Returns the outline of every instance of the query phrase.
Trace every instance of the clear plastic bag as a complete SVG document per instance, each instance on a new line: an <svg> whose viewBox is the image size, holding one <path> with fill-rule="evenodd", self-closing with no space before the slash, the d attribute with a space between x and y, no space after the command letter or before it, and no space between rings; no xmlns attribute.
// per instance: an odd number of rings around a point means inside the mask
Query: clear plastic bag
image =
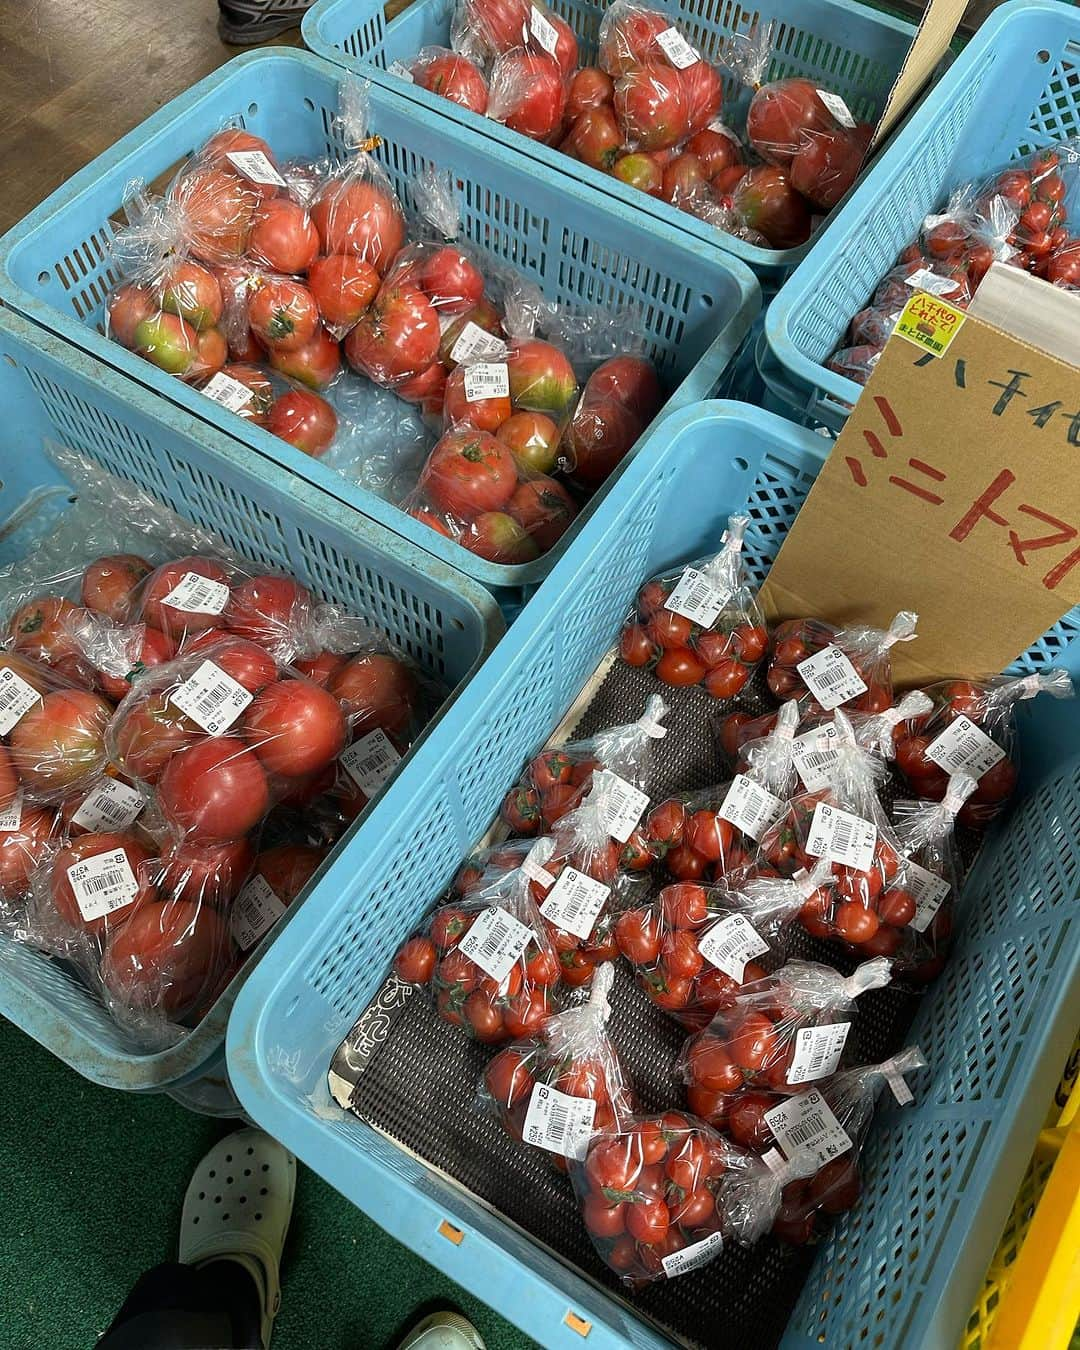
<svg viewBox="0 0 1080 1350"><path fill-rule="evenodd" d="M893 761L897 745L909 720L923 716L932 706L930 698L923 691L913 690L904 694L899 702L876 713L844 712L857 745L864 750L872 752L884 761ZM830 785L837 756L838 729L834 713L811 711L801 721L799 735L793 744L792 755L801 787L809 793ZM813 707L815 701L806 693L801 701L803 706Z"/></svg>
<svg viewBox="0 0 1080 1350"><path fill-rule="evenodd" d="M1044 692L1060 699L1074 695L1072 679L1065 669L1051 668L1037 674L1019 677L1000 676L984 681L962 680L948 681L932 686L926 691L933 702L933 710L904 724L896 744L896 763L912 790L920 797L942 800L951 773L968 773L977 779L978 787L959 813L960 823L982 829L1000 814L1016 787L1019 762L1019 739L1016 722L1016 704Z"/></svg>
<svg viewBox="0 0 1080 1350"><path fill-rule="evenodd" d="M862 1191L858 1162L868 1135L877 1099L886 1083L900 1106L913 1100L903 1076L926 1066L926 1061L918 1047L909 1047L882 1063L846 1069L818 1086L787 1097L759 1090L740 1095L726 1120L729 1133L746 1148L765 1153L759 1165L744 1168L728 1176L722 1190L722 1203L728 1228L739 1243L749 1246L769 1232L794 1245L810 1243L829 1218L853 1208Z"/></svg>
<svg viewBox="0 0 1080 1350"><path fill-rule="evenodd" d="M560 963L533 900L528 877L519 866L501 873L460 899L434 910L416 935L405 942L394 958L393 971L400 980L425 987L440 1017L480 1042L496 1044L533 1035L558 1006L555 989L560 977Z"/></svg>
<svg viewBox="0 0 1080 1350"><path fill-rule="evenodd" d="M528 835L551 830L565 814L581 804L592 785L594 770L606 768L634 792L626 791L614 837L625 843L633 836L648 800L641 791L647 777L652 743L667 734L661 723L668 710L660 695L651 695L643 713L635 722L602 730L593 736L544 749L530 761L517 785L508 792L501 809L502 817L516 835ZM639 806L637 817L632 819L635 805Z"/></svg>
<svg viewBox="0 0 1080 1350"><path fill-rule="evenodd" d="M635 608L626 618L619 642L619 655L631 666L652 668L660 681L677 686L700 684L715 698L730 698L740 692L765 654L769 642L765 622L745 574L741 557L742 543L749 520L744 516L731 516L720 553L650 580L639 591Z"/></svg>
<svg viewBox="0 0 1080 1350"><path fill-rule="evenodd" d="M819 861L810 874L799 872L793 878L759 877L741 878L727 885L707 887L690 882L665 886L650 906L628 909L621 915L614 931L619 950L630 963L647 996L689 1030L701 1031L721 1008L731 1006L741 986L761 979L786 956L786 935L809 897L832 876L829 863ZM701 1096L689 1102L695 1113L710 1121L718 1111L713 1088L700 1083Z"/></svg>
<svg viewBox="0 0 1080 1350"><path fill-rule="evenodd" d="M567 92L566 72L555 57L545 50L532 50L522 45L497 54L491 67L487 113L488 117L529 138L545 143L554 143L561 135Z"/></svg>
<svg viewBox="0 0 1080 1350"><path fill-rule="evenodd" d="M848 978L828 966L792 960L775 972L741 988L731 1005L720 1009L706 1028L688 1039L681 1050L677 1069L686 1083L717 1093L736 1093L745 1088L767 1087L788 1094L806 1085L832 1076L843 1063L857 998L868 990L884 987L891 979L891 962L883 957L862 963Z"/></svg>
<svg viewBox="0 0 1080 1350"><path fill-rule="evenodd" d="M511 1137L549 1152L554 1165L565 1172L568 1159L584 1160L592 1134L624 1128L638 1107L606 1027L610 1013L609 996L615 968L610 962L598 969L587 1003L550 1016L532 1039L518 1041L498 1053L486 1067L478 1094L481 1109L494 1116Z"/></svg>
<svg viewBox="0 0 1080 1350"><path fill-rule="evenodd" d="M413 82L419 87L445 98L479 115L486 114L488 103L488 85L480 65L468 57L446 48L433 46L421 49L410 64L409 69Z"/></svg>
<svg viewBox="0 0 1080 1350"><path fill-rule="evenodd" d="M611 358L599 366L588 379L563 435L560 451L560 466L586 490L596 489L626 456L659 410L663 398L658 377L652 363L642 357L626 355Z"/></svg>
<svg viewBox="0 0 1080 1350"><path fill-rule="evenodd" d="M806 714L843 707L854 712L879 713L893 703L890 649L896 642L913 640L918 615L902 610L885 631L861 625L839 629L819 619L795 619L782 622L771 634L767 680L771 692L780 700L810 694L814 701L805 708Z"/></svg>

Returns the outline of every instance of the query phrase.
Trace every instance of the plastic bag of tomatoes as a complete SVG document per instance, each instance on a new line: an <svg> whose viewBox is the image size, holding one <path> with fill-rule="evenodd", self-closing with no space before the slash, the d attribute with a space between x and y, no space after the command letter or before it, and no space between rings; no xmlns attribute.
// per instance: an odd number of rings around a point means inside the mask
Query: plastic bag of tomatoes
<svg viewBox="0 0 1080 1350"><path fill-rule="evenodd" d="M773 973L740 988L730 1005L719 1010L706 1028L687 1039L681 1051L677 1068L685 1083L715 1093L736 1093L743 1089L763 1087L789 1093L833 1074L842 1065L858 997L867 991L885 986L891 979L890 960L878 957L859 966L848 978L828 966L792 960Z"/></svg>
<svg viewBox="0 0 1080 1350"><path fill-rule="evenodd" d="M565 1171L567 1159L584 1160L592 1134L625 1127L636 1110L633 1095L605 1026L610 1015L608 1000L615 968L610 962L599 968L587 1003L550 1016L532 1039L515 1042L493 1058L485 1069L479 1093L481 1107L496 1118L511 1137L550 1152L555 1166Z"/></svg>
<svg viewBox="0 0 1080 1350"><path fill-rule="evenodd" d="M529 878L520 867L505 871L461 899L439 907L416 935L405 942L394 958L393 970L401 981L426 987L440 1017L479 1041L494 1044L534 1035L547 1017L559 1009L555 989L560 977L560 963L532 897Z"/></svg>
<svg viewBox="0 0 1080 1350"><path fill-rule="evenodd" d="M862 1191L859 1159L865 1145L879 1093L887 1083L900 1107L914 1100L903 1076L927 1065L918 1047L909 1047L882 1063L845 1069L817 1086L788 1095L759 1089L740 1094L728 1117L727 1128L732 1138L750 1150L763 1154L761 1168L743 1168L728 1177L722 1195L731 1231L742 1244L750 1245L769 1232L794 1245L804 1245L816 1237L830 1218L853 1208Z"/></svg>
<svg viewBox="0 0 1080 1350"><path fill-rule="evenodd" d="M421 49L409 64L408 75L417 86L447 99L479 115L486 114L488 99L488 84L480 62L447 47L429 46Z"/></svg>
<svg viewBox="0 0 1080 1350"><path fill-rule="evenodd" d="M955 907L964 870L955 835L957 818L967 801L977 789L976 779L959 773L950 778L942 801L898 801L894 808L897 838L907 862L906 888L915 900L916 911L905 931L895 959L897 972L919 983L927 983L941 972L950 945L955 921Z"/></svg>
<svg viewBox="0 0 1080 1350"><path fill-rule="evenodd" d="M595 490L625 457L660 409L663 397L658 376L652 364L642 356L624 351L600 363L589 376L562 436L558 464L585 492Z"/></svg>
<svg viewBox="0 0 1080 1350"><path fill-rule="evenodd" d="M893 644L914 639L917 615L904 611L896 616L886 631L859 625L841 630L819 619L786 620L775 629L770 640L767 680L770 691L779 699L799 698L808 693L812 701L804 712L831 711L842 706L859 712L878 713L893 703L892 674L890 652Z"/></svg>
<svg viewBox="0 0 1080 1350"><path fill-rule="evenodd" d="M651 905L627 909L618 919L614 934L620 952L630 963L647 996L689 1030L701 1030L721 1008L731 1005L742 984L755 982L785 959L788 932L809 897L832 876L829 863L819 861L810 873L797 873L793 878L753 877L731 885L707 887L686 881L663 887ZM711 1098L689 1103L696 1113L716 1124L717 1105Z"/></svg>
<svg viewBox="0 0 1080 1350"><path fill-rule="evenodd" d="M960 823L982 829L998 816L1013 793L1018 779L1019 751L1016 705L1043 692L1059 699L1073 696L1072 677L1063 669L1052 668L1037 674L1019 677L1000 676L986 681L960 680L943 682L926 690L933 703L932 710L907 722L898 733L895 762L912 790L920 797L936 800L943 798L951 773L966 773L977 779L977 788L959 813Z"/></svg>
<svg viewBox="0 0 1080 1350"><path fill-rule="evenodd" d="M806 791L813 792L829 786L838 754L839 730L833 713L810 712L804 719L791 749L799 780ZM883 762L895 759L896 744L907 721L922 715L931 708L931 700L922 691L914 690L904 694L899 703L878 713L845 712L856 742L861 748L878 756Z"/></svg>
<svg viewBox="0 0 1080 1350"><path fill-rule="evenodd" d="M828 757L826 786L793 796L781 818L763 835L755 864L788 875L822 857L833 864L833 880L808 900L801 915L802 925L814 937L839 939L863 955L892 955L900 944L901 932L910 922L917 906L906 886L906 867L895 836L876 794L888 771L881 756L860 746L842 709L834 714L834 735L822 741Z"/></svg>
<svg viewBox="0 0 1080 1350"><path fill-rule="evenodd" d="M624 843L631 839L649 800L641 790L648 776L652 744L667 733L662 721L668 709L659 694L648 698L644 714L633 723L605 729L588 738L545 749L529 762L521 779L506 796L500 814L516 835L527 835L550 830L569 811L581 804L592 785L595 770L605 769L625 785L619 798L609 794L611 836Z"/></svg>
<svg viewBox="0 0 1080 1350"><path fill-rule="evenodd" d="M652 578L639 591L635 608L627 617L619 640L619 656L631 666L652 668L660 681L677 686L702 684L714 698L731 698L741 691L765 653L768 642L764 619L746 580L741 553L749 517L731 516L720 553L674 572Z"/></svg>

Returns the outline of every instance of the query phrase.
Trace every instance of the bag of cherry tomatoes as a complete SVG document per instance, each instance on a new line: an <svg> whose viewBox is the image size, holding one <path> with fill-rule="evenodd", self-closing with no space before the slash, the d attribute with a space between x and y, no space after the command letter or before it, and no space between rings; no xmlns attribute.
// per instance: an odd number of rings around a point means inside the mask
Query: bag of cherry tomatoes
<svg viewBox="0 0 1080 1350"><path fill-rule="evenodd" d="M612 818L612 836L625 844L635 831L649 800L641 790L648 776L652 743L667 734L661 721L668 709L658 694L648 698L644 714L634 723L602 730L590 737L545 749L530 761L522 776L503 801L500 814L515 834L524 836L552 830L558 820L582 802L592 785L594 771L603 768L626 784L623 802L610 801L611 808L619 807L618 819Z"/></svg>
<svg viewBox="0 0 1080 1350"><path fill-rule="evenodd" d="M631 965L648 998L690 1030L701 1030L722 1007L731 1006L740 988L761 978L786 956L787 934L808 898L832 875L829 863L819 861L810 874L800 873L791 878L751 877L730 885L708 887L688 882L665 885L651 905L627 909L619 918L614 931L618 949ZM692 1110L709 1120L715 1112L715 1103L690 1100Z"/></svg>
<svg viewBox="0 0 1080 1350"><path fill-rule="evenodd" d="M803 720L799 736L793 741L792 752L798 777L804 789L810 793L829 787L838 754L837 746L840 733L833 713L810 712ZM859 747L878 756L883 761L893 761L896 745L906 721L921 715L931 708L931 700L921 691L914 690L904 694L899 703L878 713L845 712L855 740ZM810 702L809 696L804 696L804 702Z"/></svg>
<svg viewBox="0 0 1080 1350"><path fill-rule="evenodd" d="M1056 698L1072 697L1074 690L1070 675L1063 669L1052 668L1037 674L1019 677L999 676L985 681L963 680L945 681L926 690L933 703L933 709L906 723L898 732L895 761L914 794L937 801L944 796L951 773L967 773L977 780L978 787L959 812L959 823L982 829L998 816L1015 790L1019 766L1019 741L1015 705L1045 692Z"/></svg>
<svg viewBox="0 0 1080 1350"><path fill-rule="evenodd" d="M610 962L599 968L587 1003L550 1016L531 1039L518 1041L498 1053L486 1066L479 1092L481 1108L495 1117L512 1138L551 1152L554 1165L565 1172L568 1159L584 1160L592 1134L618 1129L628 1124L637 1107L605 1025L610 1015L609 997L615 968Z"/></svg>
<svg viewBox="0 0 1080 1350"><path fill-rule="evenodd" d="M495 1044L534 1035L546 1019L559 1008L555 988L560 978L560 963L532 897L530 880L521 866L502 872L461 898L440 906L426 919L419 932L403 944L394 958L393 969L399 980L426 988L440 1017L481 1042Z"/></svg>
<svg viewBox="0 0 1080 1350"><path fill-rule="evenodd" d="M603 1262L630 1287L681 1275L711 1262L722 1250L727 1225L720 1197L725 1182L732 1172L753 1165L752 1155L728 1141L702 1121L680 1112L670 1111L662 1114L644 1115L593 1136L584 1161L571 1160L569 1170L586 1228Z"/></svg>
<svg viewBox="0 0 1080 1350"><path fill-rule="evenodd" d="M897 801L894 807L897 840L907 861L906 888L916 902L916 911L905 931L895 959L896 972L922 985L933 980L942 970L954 930L956 905L964 870L956 837L957 817L978 786L970 775L956 774L950 778L942 801Z"/></svg>
<svg viewBox="0 0 1080 1350"><path fill-rule="evenodd" d="M620 657L633 667L650 667L662 682L676 686L701 685L715 698L731 698L740 692L765 654L768 640L764 619L746 579L741 553L749 517L731 516L720 553L676 571L650 579L639 591L635 608L626 618L619 642Z"/></svg>
<svg viewBox="0 0 1080 1350"><path fill-rule="evenodd" d="M859 1159L867 1139L878 1096L887 1083L900 1107L914 1100L903 1076L927 1065L918 1047L909 1047L882 1063L845 1069L814 1087L789 1094L758 1090L740 1093L727 1118L727 1131L736 1142L761 1156L761 1166L741 1169L728 1177L722 1193L731 1233L747 1247L769 1232L793 1245L805 1245L820 1233L829 1218L852 1209L862 1192Z"/></svg>
<svg viewBox="0 0 1080 1350"><path fill-rule="evenodd" d="M803 712L831 711L842 706L858 712L878 713L893 703L891 648L898 642L914 639L917 615L904 611L896 616L886 631L861 625L841 630L820 619L786 620L774 630L770 641L767 681L770 690L777 699L798 698L809 693L812 701Z"/></svg>

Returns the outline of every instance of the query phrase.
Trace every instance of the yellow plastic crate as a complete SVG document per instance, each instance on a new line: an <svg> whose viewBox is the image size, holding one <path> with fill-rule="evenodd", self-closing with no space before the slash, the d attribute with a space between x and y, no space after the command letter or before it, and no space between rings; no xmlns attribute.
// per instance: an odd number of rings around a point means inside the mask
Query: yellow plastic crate
<svg viewBox="0 0 1080 1350"><path fill-rule="evenodd" d="M960 1350L1063 1350L1080 1345L1077 1324L1080 1319L1080 1038L1073 1050L989 1269L983 1289L960 1343Z"/></svg>

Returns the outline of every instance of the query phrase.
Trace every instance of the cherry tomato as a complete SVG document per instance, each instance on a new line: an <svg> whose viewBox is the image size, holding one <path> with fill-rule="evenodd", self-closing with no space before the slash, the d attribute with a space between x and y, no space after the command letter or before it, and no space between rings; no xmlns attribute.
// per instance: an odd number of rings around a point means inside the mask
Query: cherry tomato
<svg viewBox="0 0 1080 1350"><path fill-rule="evenodd" d="M651 810L646 819L645 826L646 835L651 844L667 849L680 844L683 840L687 814L684 805L676 799L670 799Z"/></svg>
<svg viewBox="0 0 1080 1350"><path fill-rule="evenodd" d="M646 992L656 1005L666 1011L677 1012L686 1006L690 993L690 983L688 979L667 973L662 968L658 971L650 973L646 980Z"/></svg>
<svg viewBox="0 0 1080 1350"><path fill-rule="evenodd" d="M731 657L706 672L704 683L706 691L713 697L719 699L730 699L742 690L750 676L750 668Z"/></svg>
<svg viewBox="0 0 1080 1350"><path fill-rule="evenodd" d="M878 905L878 912L881 922L900 929L909 924L916 914L917 902L910 892L900 888L891 888L882 895Z"/></svg>
<svg viewBox="0 0 1080 1350"><path fill-rule="evenodd" d="M551 1016L554 1010L545 988L526 989L510 1000L504 1012L504 1019L508 1035L515 1039L531 1038L538 1032L546 1019Z"/></svg>
<svg viewBox="0 0 1080 1350"><path fill-rule="evenodd" d="M837 935L844 940L856 945L872 939L880 927L880 919L873 910L855 901L847 901L837 907L833 921Z"/></svg>
<svg viewBox="0 0 1080 1350"><path fill-rule="evenodd" d="M639 613L643 620L648 620L655 613L663 607L671 590L661 582L653 580L647 583L640 590L637 601Z"/></svg>
<svg viewBox="0 0 1080 1350"><path fill-rule="evenodd" d="M466 997L464 1008L465 1017L476 1039L485 1043L494 1043L506 1039L506 1030L501 1010L491 1002L487 993L477 989Z"/></svg>
<svg viewBox="0 0 1080 1350"><path fill-rule="evenodd" d="M525 971L526 978L529 983L539 986L549 986L555 984L560 977L561 969L559 961L555 954L548 950L538 948L534 954L527 957Z"/></svg>
<svg viewBox="0 0 1080 1350"><path fill-rule="evenodd" d="M624 1201L611 1205L602 1193L591 1192L586 1196L582 1209L582 1217L588 1231L596 1237L605 1238L614 1238L626 1232L626 1217L628 1206Z"/></svg>
<svg viewBox="0 0 1080 1350"><path fill-rule="evenodd" d="M636 909L623 912L616 925L616 938L620 950L627 960L636 965L649 965L655 962L659 955L661 942L659 921L650 909Z"/></svg>
<svg viewBox="0 0 1080 1350"><path fill-rule="evenodd" d="M705 1141L698 1132L690 1133L673 1145L666 1163L666 1175L673 1184L685 1193L695 1191L708 1173L708 1149Z"/></svg>
<svg viewBox="0 0 1080 1350"><path fill-rule="evenodd" d="M712 811L703 809L693 812L687 820L685 837L687 843L694 851L710 862L718 862L729 852L734 841L735 831L731 823Z"/></svg>
<svg viewBox="0 0 1080 1350"><path fill-rule="evenodd" d="M432 920L430 932L433 941L440 951L446 951L457 943L471 927L475 917L460 909L453 907L443 907L437 911Z"/></svg>
<svg viewBox="0 0 1080 1350"><path fill-rule="evenodd" d="M777 1104L777 1099L768 1093L751 1091L739 1094L732 1102L727 1113L727 1129L733 1139L745 1147L761 1152L775 1141L772 1131L763 1118L765 1113Z"/></svg>
<svg viewBox="0 0 1080 1350"><path fill-rule="evenodd" d="M657 1198L629 1203L626 1215L626 1229L638 1242L650 1245L655 1245L663 1242L667 1235L670 1222L670 1215L666 1204Z"/></svg>
<svg viewBox="0 0 1080 1350"><path fill-rule="evenodd" d="M650 1167L662 1162L667 1155L668 1145L655 1121L637 1121L630 1127L629 1134L636 1136L637 1140L636 1147L644 1164Z"/></svg>
<svg viewBox="0 0 1080 1350"><path fill-rule="evenodd" d="M518 1050L508 1049L502 1051L491 1060L485 1072L485 1086L495 1102L507 1109L527 1097L531 1091L535 1081L527 1065L525 1057Z"/></svg>
<svg viewBox="0 0 1080 1350"><path fill-rule="evenodd" d="M688 1054L688 1067L693 1081L710 1091L726 1093L736 1092L742 1085L742 1074L732 1059L726 1046L714 1037L704 1036L693 1043Z"/></svg>
<svg viewBox="0 0 1080 1350"><path fill-rule="evenodd" d="M678 883L664 888L660 895L661 910L665 923L671 927L687 929L698 927L706 919L708 912L708 895L704 887L691 883Z"/></svg>
<svg viewBox="0 0 1080 1350"><path fill-rule="evenodd" d="M592 1146L586 1161L585 1172L590 1183L599 1190L628 1191L632 1190L642 1170L641 1146L636 1136L623 1136L607 1139L601 1139Z"/></svg>
<svg viewBox="0 0 1080 1350"><path fill-rule="evenodd" d="M669 851L665 856L665 863L671 875L683 881L695 881L703 877L708 866L708 860L684 842Z"/></svg>
<svg viewBox="0 0 1080 1350"><path fill-rule="evenodd" d="M665 683L677 687L690 686L701 682L706 673L706 668L688 647L676 647L664 651L655 669L656 676Z"/></svg>
<svg viewBox="0 0 1080 1350"><path fill-rule="evenodd" d="M639 624L630 624L623 629L620 638L620 656L630 666L640 668L648 665L659 653L646 628Z"/></svg>
<svg viewBox="0 0 1080 1350"><path fill-rule="evenodd" d="M394 958L393 967L398 978L409 984L427 984L434 973L436 954L434 945L429 938L421 937L414 937L405 942Z"/></svg>
<svg viewBox="0 0 1080 1350"><path fill-rule="evenodd" d="M744 1017L728 1044L728 1050L735 1064L745 1070L753 1072L762 1070L775 1060L778 1047L776 1030L771 1020L761 1012L750 1011Z"/></svg>
<svg viewBox="0 0 1080 1350"><path fill-rule="evenodd" d="M700 972L704 964L704 959L700 953L696 939L691 933L681 929L677 929L664 935L661 946L661 959L665 969L671 974L691 979Z"/></svg>

